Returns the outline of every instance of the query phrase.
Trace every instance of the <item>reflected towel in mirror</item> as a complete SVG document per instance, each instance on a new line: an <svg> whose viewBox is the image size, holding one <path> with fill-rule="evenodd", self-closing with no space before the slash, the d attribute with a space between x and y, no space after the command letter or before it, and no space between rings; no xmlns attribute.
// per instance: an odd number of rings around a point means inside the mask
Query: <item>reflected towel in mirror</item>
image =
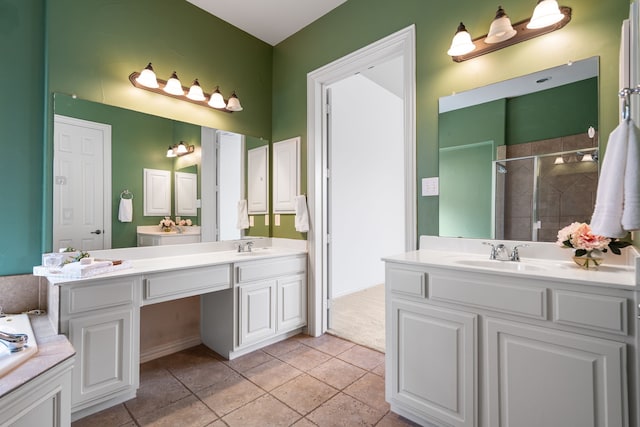
<svg viewBox="0 0 640 427"><path fill-rule="evenodd" d="M630 118L621 122L615 130L610 134L598 184L594 213L590 224L593 233L609 237L624 237L628 231L640 229L640 131Z"/></svg>
<svg viewBox="0 0 640 427"><path fill-rule="evenodd" d="M296 231L301 232L309 232L309 217L307 208L306 197L305 195L300 195L295 198L295 227Z"/></svg>
<svg viewBox="0 0 640 427"><path fill-rule="evenodd" d="M133 210L132 199L126 199L121 197L120 201L118 214L118 218L120 222L132 222Z"/></svg>
<svg viewBox="0 0 640 427"><path fill-rule="evenodd" d="M237 223L236 228L241 229L245 229L249 228L248 208L248 204L246 199L238 201L237 208Z"/></svg>

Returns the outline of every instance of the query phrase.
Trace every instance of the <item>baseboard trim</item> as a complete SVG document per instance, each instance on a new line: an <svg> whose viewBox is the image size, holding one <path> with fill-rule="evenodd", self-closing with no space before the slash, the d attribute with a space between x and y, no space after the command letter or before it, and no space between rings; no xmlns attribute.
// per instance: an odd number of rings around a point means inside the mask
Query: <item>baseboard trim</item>
<svg viewBox="0 0 640 427"><path fill-rule="evenodd" d="M144 363L179 351L198 345L202 343L200 335L196 335L189 337L185 337L181 339L172 341L164 344L147 349L140 354L140 363Z"/></svg>

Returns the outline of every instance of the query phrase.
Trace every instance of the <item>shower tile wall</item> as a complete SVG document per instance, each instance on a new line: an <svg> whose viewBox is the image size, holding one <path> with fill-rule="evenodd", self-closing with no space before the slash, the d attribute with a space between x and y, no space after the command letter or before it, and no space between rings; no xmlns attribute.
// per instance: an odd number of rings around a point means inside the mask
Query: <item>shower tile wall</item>
<svg viewBox="0 0 640 427"><path fill-rule="evenodd" d="M569 155L564 158L565 164L555 164L556 156L540 157L540 175L538 183L538 217L541 222L538 237L539 241L552 242L556 240L558 230L574 221L589 222L593 211L598 178L596 162L580 162L575 155ZM496 231L504 230L504 239L515 240L532 240L533 208L533 179L534 167L532 158L507 162L507 173L499 177L498 185L504 187L504 206L497 200L496 213L504 212L503 221L496 220ZM538 141L506 147L506 153L502 155L508 159L597 147L597 136L592 139L583 133L564 137ZM501 152L497 157L501 159ZM504 183L499 182L504 178Z"/></svg>

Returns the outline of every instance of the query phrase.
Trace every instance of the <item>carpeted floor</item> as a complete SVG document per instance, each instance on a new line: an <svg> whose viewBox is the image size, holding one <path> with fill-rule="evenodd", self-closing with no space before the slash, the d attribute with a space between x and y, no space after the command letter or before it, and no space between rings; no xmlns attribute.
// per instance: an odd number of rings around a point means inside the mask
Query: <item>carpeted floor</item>
<svg viewBox="0 0 640 427"><path fill-rule="evenodd" d="M385 316L384 285L380 284L370 288L334 299L332 304L329 333L367 347L383 352L385 351Z"/></svg>

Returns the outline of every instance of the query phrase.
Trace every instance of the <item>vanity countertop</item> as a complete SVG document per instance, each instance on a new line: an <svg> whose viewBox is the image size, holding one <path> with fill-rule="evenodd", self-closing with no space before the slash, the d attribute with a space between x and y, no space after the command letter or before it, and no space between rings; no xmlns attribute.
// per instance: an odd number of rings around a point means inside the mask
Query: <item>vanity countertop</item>
<svg viewBox="0 0 640 427"><path fill-rule="evenodd" d="M71 282L99 280L116 277L120 277L218 265L261 260L286 256L292 256L306 254L306 241L288 241L288 239L256 239L255 244L251 252L237 252L232 242L219 242L197 243L182 245L143 247L95 251L89 253L97 259L126 260L131 267L86 278L76 279L57 277L48 277L50 284L58 285Z"/></svg>
<svg viewBox="0 0 640 427"><path fill-rule="evenodd" d="M626 256L609 255L598 269L587 270L580 267L571 260L571 252L558 247L551 243L528 243L529 247L521 248L520 253L521 259L519 263L511 261L489 261L489 247L481 246L482 241L470 239L453 239L422 236L420 242L421 249L383 258L384 261L458 270L458 271L479 272L546 281L558 281L581 285L614 287L627 290L640 290L640 281L637 274L638 252L632 247L625 249ZM526 257L527 251L532 256ZM506 243L510 245L517 242Z"/></svg>
<svg viewBox="0 0 640 427"><path fill-rule="evenodd" d="M75 355L75 351L66 336L56 334L50 324L47 317L42 315L30 315L31 324L38 347L38 352L26 361L0 378L0 398L6 395L14 390Z"/></svg>

